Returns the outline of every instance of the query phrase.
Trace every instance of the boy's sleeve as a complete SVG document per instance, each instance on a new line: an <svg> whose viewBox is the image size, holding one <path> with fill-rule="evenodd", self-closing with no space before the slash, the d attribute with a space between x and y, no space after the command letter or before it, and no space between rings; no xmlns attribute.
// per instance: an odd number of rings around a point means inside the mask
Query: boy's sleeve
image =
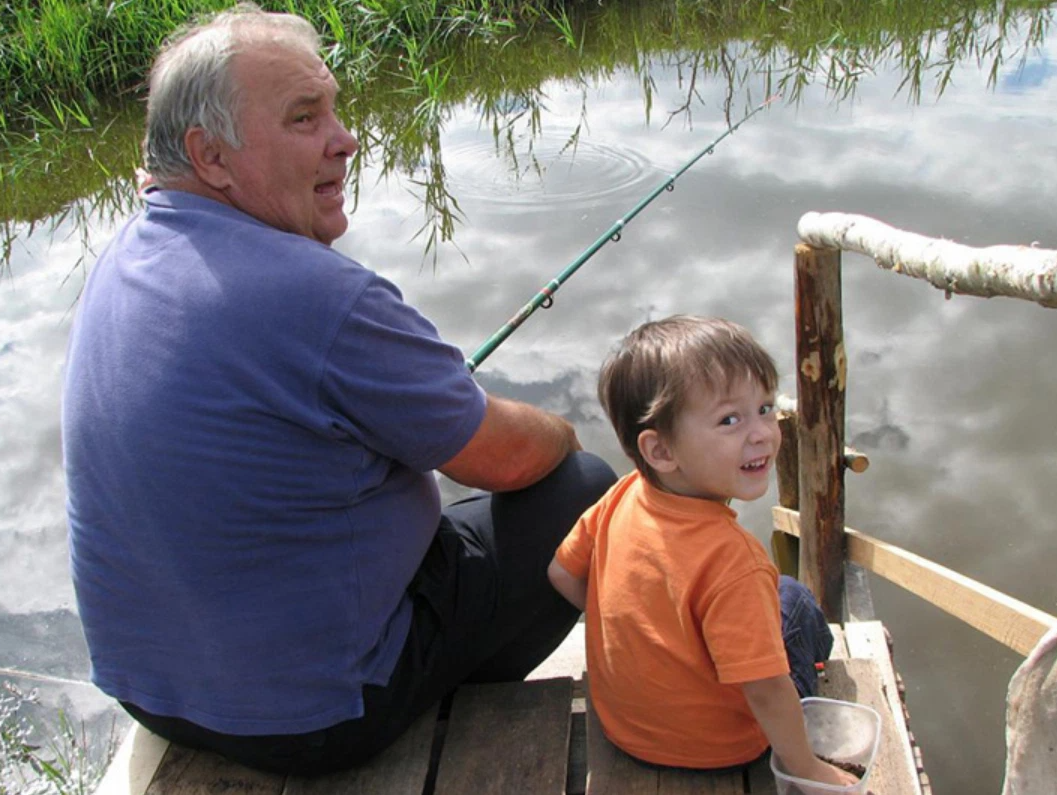
<svg viewBox="0 0 1057 795"><path fill-rule="evenodd" d="M780 605L775 571L760 567L733 582L714 595L702 620L703 635L720 682L730 684L759 680L789 673L788 661L783 641Z"/></svg>
<svg viewBox="0 0 1057 795"><path fill-rule="evenodd" d="M592 552L594 547L596 522L599 505L595 505L582 515L559 547L555 554L558 563L572 576L583 579L588 576Z"/></svg>

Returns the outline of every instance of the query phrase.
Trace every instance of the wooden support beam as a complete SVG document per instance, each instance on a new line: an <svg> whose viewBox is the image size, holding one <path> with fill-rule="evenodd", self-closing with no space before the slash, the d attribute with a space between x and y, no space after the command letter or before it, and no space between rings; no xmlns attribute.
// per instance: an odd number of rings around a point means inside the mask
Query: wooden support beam
<svg viewBox="0 0 1057 795"><path fill-rule="evenodd" d="M799 558L799 577L815 594L828 620L840 621L843 602L843 564L845 556L844 515L844 452L846 364L842 329L840 251L799 244L795 247L798 411L799 415L799 502L804 525L808 530L801 538Z"/></svg>
<svg viewBox="0 0 1057 795"><path fill-rule="evenodd" d="M846 469L858 474L866 472L870 464L869 459L866 455L849 447L844 447L844 464Z"/></svg>
<svg viewBox="0 0 1057 795"><path fill-rule="evenodd" d="M848 559L911 592L1021 654L1026 656L1049 629L1057 624L1056 617L920 556L851 528L843 528L847 539ZM800 535L802 518L796 512L776 506L772 511L775 529L794 535Z"/></svg>
<svg viewBox="0 0 1057 795"><path fill-rule="evenodd" d="M779 410L777 416L782 438L776 461L776 473L780 505L791 510L799 510L798 422L796 411ZM774 532L771 538L772 555L776 565L781 573L798 579L799 570L799 539L784 533Z"/></svg>

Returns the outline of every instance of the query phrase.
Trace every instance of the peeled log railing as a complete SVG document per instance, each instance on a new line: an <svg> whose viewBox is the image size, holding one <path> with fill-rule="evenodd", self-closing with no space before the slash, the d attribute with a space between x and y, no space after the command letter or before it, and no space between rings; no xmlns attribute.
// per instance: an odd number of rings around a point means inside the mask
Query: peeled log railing
<svg viewBox="0 0 1057 795"><path fill-rule="evenodd" d="M1031 301L1050 308L1057 308L1057 251L1022 245L1003 245L975 248L942 239L931 238L898 229L866 216L840 213L809 212L801 217L796 230L802 241L814 248L857 252L873 258L879 267L926 281L948 294L961 294L989 298L1003 296Z"/></svg>
<svg viewBox="0 0 1057 795"><path fill-rule="evenodd" d="M900 230L865 216L810 212L801 217L797 231L804 242L795 246L798 409L782 418L784 439L778 462L780 508L775 509L775 556L787 570L798 545L798 578L811 587L830 621L840 621L846 610L845 561L849 561L890 580L942 608L1022 654L1027 654L1051 627L1057 626L1057 618L924 559L844 526L844 470L859 471L865 462L844 446L846 369L841 302L841 249L870 255L880 267L927 281L949 294L1018 298L1057 308L1057 251L1024 246L971 247ZM799 534L799 545L791 540Z"/></svg>

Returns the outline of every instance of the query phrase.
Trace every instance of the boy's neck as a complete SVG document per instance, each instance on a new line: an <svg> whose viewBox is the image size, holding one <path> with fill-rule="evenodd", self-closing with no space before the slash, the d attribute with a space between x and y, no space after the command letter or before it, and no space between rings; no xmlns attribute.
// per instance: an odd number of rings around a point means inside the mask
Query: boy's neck
<svg viewBox="0 0 1057 795"><path fill-rule="evenodd" d="M680 488L680 484L676 482L664 473L652 470L653 478L651 484L659 490L663 492L677 496L717 503L725 506L729 506L733 498L728 496L718 495L702 495L691 493L689 490Z"/></svg>

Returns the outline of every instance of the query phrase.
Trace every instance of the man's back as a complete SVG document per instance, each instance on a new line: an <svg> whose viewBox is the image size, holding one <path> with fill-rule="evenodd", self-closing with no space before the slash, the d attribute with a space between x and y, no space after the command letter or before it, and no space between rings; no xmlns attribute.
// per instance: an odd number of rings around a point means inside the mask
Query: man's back
<svg viewBox="0 0 1057 795"><path fill-rule="evenodd" d="M435 340L434 328L403 304L394 288L322 244L267 227L237 210L182 192L159 192L149 195L147 210L122 231L92 272L72 338L64 403L64 446L68 476L73 574L97 683L108 693L158 714L180 716L221 732L262 734L307 731L356 716L360 684L386 680L404 639L409 615L404 591L436 529L440 502L431 470L460 449L479 423L484 399L466 375L459 352ZM392 371L394 361L438 387L431 401L415 397L422 381Z"/></svg>

